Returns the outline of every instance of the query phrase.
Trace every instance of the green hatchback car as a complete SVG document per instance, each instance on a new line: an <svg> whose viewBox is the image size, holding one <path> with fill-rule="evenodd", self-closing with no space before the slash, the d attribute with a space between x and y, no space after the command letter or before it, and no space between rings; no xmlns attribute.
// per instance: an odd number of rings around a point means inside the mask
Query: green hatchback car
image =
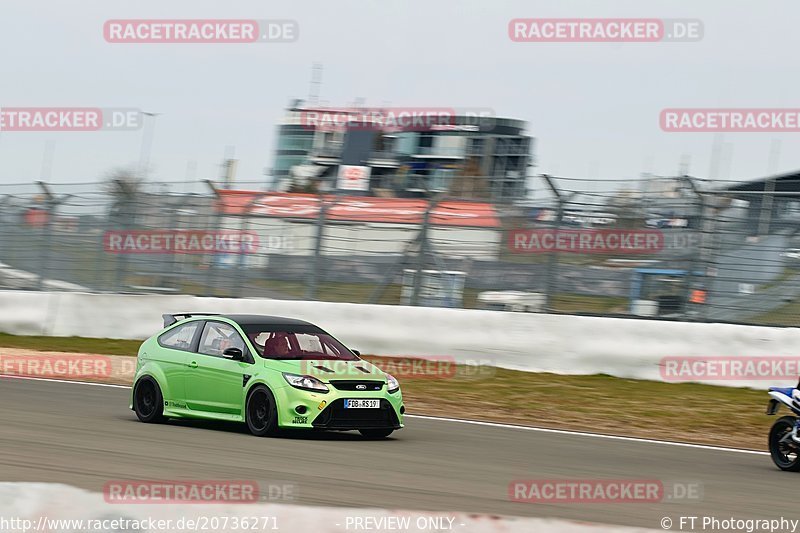
<svg viewBox="0 0 800 533"><path fill-rule="evenodd" d="M318 326L295 319L255 315L228 315L185 313L164 316L164 329L145 341L139 349L130 407L142 422L159 422L171 418L211 419L246 423L251 433L257 436L271 435L283 428L318 430L357 430L366 438L384 438L403 426L404 407L399 384L396 379L360 357Z"/></svg>

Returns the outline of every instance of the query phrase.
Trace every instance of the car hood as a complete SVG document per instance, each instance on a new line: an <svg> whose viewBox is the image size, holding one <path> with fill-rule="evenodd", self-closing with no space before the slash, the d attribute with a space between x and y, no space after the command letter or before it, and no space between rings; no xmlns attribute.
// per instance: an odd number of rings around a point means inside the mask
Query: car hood
<svg viewBox="0 0 800 533"><path fill-rule="evenodd" d="M364 360L347 361L339 360L266 360L265 366L273 370L301 375L310 375L324 382L331 380L371 380L386 381L386 374L376 366Z"/></svg>

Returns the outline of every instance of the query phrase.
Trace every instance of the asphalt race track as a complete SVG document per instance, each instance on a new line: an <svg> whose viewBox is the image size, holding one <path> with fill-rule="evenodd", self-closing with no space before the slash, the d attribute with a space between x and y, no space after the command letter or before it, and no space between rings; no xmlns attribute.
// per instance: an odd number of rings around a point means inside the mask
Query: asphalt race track
<svg viewBox="0 0 800 533"><path fill-rule="evenodd" d="M793 497L800 482L800 474L778 472L767 455L570 435L408 417L405 428L384 441L364 441L357 433L307 434L261 439L248 435L242 426L199 422L171 422L165 425L142 425L128 408L128 389L54 382L0 378L0 481L60 482L100 492L109 480L182 479L211 480L238 479L295 485L298 502L307 504L486 513L525 516L545 516L656 528L663 516L713 516L721 518L800 518ZM548 505L510 502L507 487L513 479L554 479L647 479L702 484L703 497L690 503L573 504Z"/></svg>

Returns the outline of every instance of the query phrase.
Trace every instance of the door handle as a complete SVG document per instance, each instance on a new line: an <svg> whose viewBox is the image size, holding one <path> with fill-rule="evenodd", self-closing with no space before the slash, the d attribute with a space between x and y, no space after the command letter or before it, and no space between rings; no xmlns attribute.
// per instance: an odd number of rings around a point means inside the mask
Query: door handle
<svg viewBox="0 0 800 533"><path fill-rule="evenodd" d="M198 367L198 365L196 361L192 361L186 365L193 369Z"/></svg>

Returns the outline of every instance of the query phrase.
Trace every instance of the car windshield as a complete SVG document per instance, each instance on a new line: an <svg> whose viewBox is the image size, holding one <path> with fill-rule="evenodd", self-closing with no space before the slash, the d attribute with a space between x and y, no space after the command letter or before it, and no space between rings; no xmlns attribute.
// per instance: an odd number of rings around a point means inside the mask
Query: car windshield
<svg viewBox="0 0 800 533"><path fill-rule="evenodd" d="M280 330L273 328L250 328L246 333L261 357L268 359L291 360L358 360L358 357L333 337L319 330Z"/></svg>

